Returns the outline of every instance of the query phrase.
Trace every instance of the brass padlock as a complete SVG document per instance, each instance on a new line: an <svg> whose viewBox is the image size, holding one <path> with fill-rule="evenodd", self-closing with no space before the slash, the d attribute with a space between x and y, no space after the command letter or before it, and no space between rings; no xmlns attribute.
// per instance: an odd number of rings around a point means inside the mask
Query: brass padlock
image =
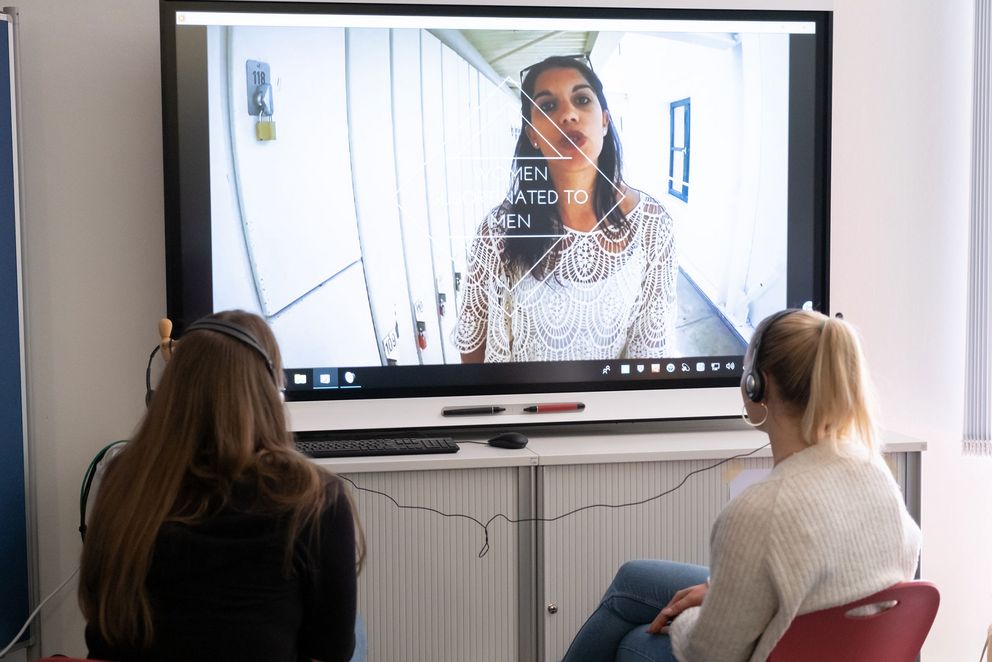
<svg viewBox="0 0 992 662"><path fill-rule="evenodd" d="M264 115L260 112L255 126L256 139L259 141L271 141L276 139L276 126L274 120L271 115Z"/></svg>

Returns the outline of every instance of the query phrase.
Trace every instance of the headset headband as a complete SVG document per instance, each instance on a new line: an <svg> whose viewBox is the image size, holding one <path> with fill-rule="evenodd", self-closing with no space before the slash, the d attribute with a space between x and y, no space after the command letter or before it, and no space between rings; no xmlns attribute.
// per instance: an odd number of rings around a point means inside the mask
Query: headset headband
<svg viewBox="0 0 992 662"><path fill-rule="evenodd" d="M193 323L187 328L185 333L203 330L213 331L230 337L254 349L263 360L277 388L282 389L281 380L277 377L274 364L263 347L247 329L232 323L215 319L203 319ZM153 358L160 350L167 361L171 356L173 342L170 337L172 325L168 320L163 319L159 326L162 339L159 345L150 354L145 376L146 386L145 403L149 405L154 392L151 386L151 369Z"/></svg>
<svg viewBox="0 0 992 662"><path fill-rule="evenodd" d="M263 359L270 374L277 385L279 384L272 361L259 342L244 328L228 322L214 319L206 319L195 322L185 330L184 335L195 331L204 330L214 331L235 339L255 350Z"/></svg>

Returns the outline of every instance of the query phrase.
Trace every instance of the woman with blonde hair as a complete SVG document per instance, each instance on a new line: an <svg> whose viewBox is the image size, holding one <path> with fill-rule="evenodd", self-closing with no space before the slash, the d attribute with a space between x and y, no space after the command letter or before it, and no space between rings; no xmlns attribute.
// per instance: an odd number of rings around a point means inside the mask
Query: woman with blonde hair
<svg viewBox="0 0 992 662"><path fill-rule="evenodd" d="M749 345L741 384L746 422L768 434L775 466L768 477L744 491L724 508L711 530L710 568L664 561L636 560L623 565L594 613L581 628L565 657L566 662L589 660L677 660L681 662L764 661L796 616L851 602L913 577L920 551L920 530L906 509L899 489L878 448L866 365L855 330L845 321L809 311L785 310L762 321Z"/></svg>
<svg viewBox="0 0 992 662"><path fill-rule="evenodd" d="M203 660L236 659L242 661L349 660L355 645L356 577L363 552L362 536L343 482L296 452L284 415L281 360L275 338L264 320L250 313L235 311L213 314L190 326L176 346L137 432L106 470L85 534L78 599L87 622L86 638L91 658L114 660Z"/></svg>

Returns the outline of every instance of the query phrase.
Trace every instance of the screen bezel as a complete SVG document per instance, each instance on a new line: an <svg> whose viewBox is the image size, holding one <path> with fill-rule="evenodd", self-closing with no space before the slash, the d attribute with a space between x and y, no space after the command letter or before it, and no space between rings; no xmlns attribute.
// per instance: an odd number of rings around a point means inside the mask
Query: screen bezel
<svg viewBox="0 0 992 662"><path fill-rule="evenodd" d="M210 160L198 159L190 152L207 143L206 135L186 136L180 142L178 98L184 86L206 84L189 73L178 79L176 13L182 11L209 11L263 13L322 13L398 15L542 17L692 20L806 21L816 24L814 79L797 81L790 75L790 84L812 85L812 130L798 133L790 129L790 155L795 150L812 151L814 173L798 182L789 172L789 214L798 200L813 204L811 235L802 239L813 243L811 276L814 308L828 313L829 266L830 120L832 13L827 11L805 11L504 6L270 2L235 0L160 0L162 64L165 218L168 316L174 321L177 333L203 315L212 312L211 242L209 225L191 220L196 216L183 206L191 199L209 199L208 176L188 170L191 163L207 169ZM470 424L474 421L440 416L442 408L454 405L501 404L509 410L498 418L501 425L535 421L516 409L537 401L583 401L585 410L557 415L555 421L590 421L704 418L736 416L740 413L739 376L696 378L668 385L634 380L629 381L466 385L392 389L389 393L351 392L289 391L287 398L294 429L342 429L443 427ZM389 411L388 425L383 426L382 411ZM801 305L801 301L787 301L789 306ZM180 160L187 164L181 173Z"/></svg>

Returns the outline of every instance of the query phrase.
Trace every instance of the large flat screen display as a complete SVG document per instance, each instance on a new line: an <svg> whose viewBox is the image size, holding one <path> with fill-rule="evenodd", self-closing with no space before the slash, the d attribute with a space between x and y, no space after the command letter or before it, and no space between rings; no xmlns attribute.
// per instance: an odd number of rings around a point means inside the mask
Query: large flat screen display
<svg viewBox="0 0 992 662"><path fill-rule="evenodd" d="M565 8L162 1L162 37L169 314L180 328L208 312L239 307L267 318L282 349L295 428L407 427L533 421L525 407L550 401L584 404L556 420L611 420L726 416L738 413L742 355L758 320L785 307L827 308L830 13ZM503 409L496 418L442 416L445 407L493 405Z"/></svg>

